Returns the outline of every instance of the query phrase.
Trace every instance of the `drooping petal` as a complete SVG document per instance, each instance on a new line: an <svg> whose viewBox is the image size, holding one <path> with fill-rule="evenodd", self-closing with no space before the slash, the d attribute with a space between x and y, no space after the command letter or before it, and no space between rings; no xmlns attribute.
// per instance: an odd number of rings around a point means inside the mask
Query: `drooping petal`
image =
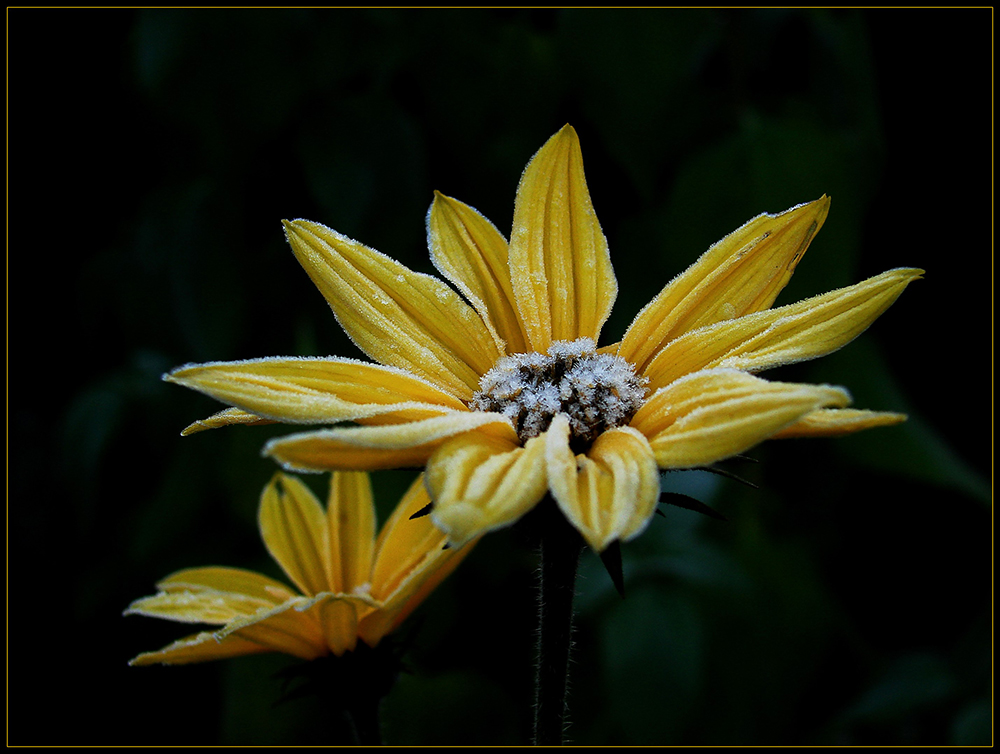
<svg viewBox="0 0 1000 754"><path fill-rule="evenodd" d="M203 431L234 425L259 425L272 424L276 421L269 419L265 419L249 412L236 408L228 408L214 414L203 420L198 420L190 424L181 431L181 436L188 436Z"/></svg>
<svg viewBox="0 0 1000 754"><path fill-rule="evenodd" d="M275 651L270 647L235 636L231 636L222 641L218 640L213 632L202 632L176 641L160 650L142 653L128 662L130 666L141 666L159 663L166 664L187 664Z"/></svg>
<svg viewBox="0 0 1000 754"><path fill-rule="evenodd" d="M842 347L859 335L896 300L908 284L922 275L923 270L900 267L856 284L792 304L692 331L669 343L652 359L645 373L653 389L663 386L688 373L717 366L755 372L781 365L824 356Z"/></svg>
<svg viewBox="0 0 1000 754"><path fill-rule="evenodd" d="M331 423L379 418L386 421L411 421L465 408L464 404L452 395L403 370L344 358L269 358L232 362L217 362L180 367L163 378L199 391L259 417L290 423Z"/></svg>
<svg viewBox="0 0 1000 754"><path fill-rule="evenodd" d="M467 298L499 342L499 347L507 353L519 353L527 350L527 342L519 320L511 282L511 274L508 262L508 244L498 230L476 210L437 191L427 218L428 242L432 263Z"/></svg>
<svg viewBox="0 0 1000 754"><path fill-rule="evenodd" d="M798 206L777 215L761 214L715 244L686 270L667 284L663 289L638 315L625 334L618 355L635 364L642 371L654 354L670 341L693 329L769 308L777 295L785 286L812 239L822 226L829 211L830 199L824 195L819 200Z"/></svg>
<svg viewBox="0 0 1000 754"><path fill-rule="evenodd" d="M531 438L521 447L518 439L489 436L480 432L472 432L455 438L442 445L428 461L425 478L434 506L431 516L435 524L448 534L449 543L457 547L486 532L511 524L533 507L545 494L547 488L545 466L544 441L542 437Z"/></svg>
<svg viewBox="0 0 1000 754"><path fill-rule="evenodd" d="M744 451L797 421L806 414L824 407L841 407L851 402L847 391L832 386L769 382L740 371L728 369L714 369L694 373L682 378L653 394L634 416L631 425L648 437L659 468L683 468L706 465Z"/></svg>
<svg viewBox="0 0 1000 754"><path fill-rule="evenodd" d="M328 302L341 325L361 350L380 363L403 368L445 389L466 401L478 385L479 377L491 367L501 353L479 316L447 285L434 277L414 272L393 260L321 225L303 220L285 223L286 235L296 256Z"/></svg>
<svg viewBox="0 0 1000 754"><path fill-rule="evenodd" d="M617 285L610 259L607 243L596 216L585 180L580 144L575 130L567 124L537 152L524 171L517 192L509 252L513 290L519 313L532 350L544 353L553 340L573 340L588 336L597 341L602 326L610 312L617 294Z"/></svg>
<svg viewBox="0 0 1000 754"><path fill-rule="evenodd" d="M614 428L601 434L585 454L574 454L569 447L569 424L561 413L554 418L546 435L546 454L549 485L553 496L566 517L594 550L601 553L612 541L631 539L643 530L653 514L660 492L659 473L650 445L641 433L629 427Z"/></svg>
<svg viewBox="0 0 1000 754"><path fill-rule="evenodd" d="M331 563L326 516L319 502L310 490L296 477L277 473L262 493L259 511L259 524L262 538L269 552L296 586L307 596L327 591L337 591L336 586L330 583Z"/></svg>
<svg viewBox="0 0 1000 754"><path fill-rule="evenodd" d="M375 646L382 637L396 628L457 566L473 548L474 541L462 547L445 547L447 536L437 528L428 515L411 520L411 516L431 503L422 475L416 479L383 528L378 540L376 561L372 574L372 595L384 603L381 608L368 614L361 620L358 630L360 637L370 646Z"/></svg>
<svg viewBox="0 0 1000 754"><path fill-rule="evenodd" d="M375 511L370 478L366 472L334 472L331 476L327 509L327 527L331 560L331 568L329 582L333 591L352 593L355 588L367 583L370 578L375 537Z"/></svg>
<svg viewBox="0 0 1000 754"><path fill-rule="evenodd" d="M820 409L807 414L796 422L772 436L773 439L808 437L830 437L844 435L876 427L891 426L906 421L908 415L900 413L855 409Z"/></svg>
<svg viewBox="0 0 1000 754"><path fill-rule="evenodd" d="M295 434L270 441L264 448L263 455L272 457L288 469L302 471L319 471L337 469L367 470L423 466L434 451L448 437L475 429L485 433L509 437L516 436L508 420L502 414L462 411L420 421L397 425L369 427L352 427Z"/></svg>

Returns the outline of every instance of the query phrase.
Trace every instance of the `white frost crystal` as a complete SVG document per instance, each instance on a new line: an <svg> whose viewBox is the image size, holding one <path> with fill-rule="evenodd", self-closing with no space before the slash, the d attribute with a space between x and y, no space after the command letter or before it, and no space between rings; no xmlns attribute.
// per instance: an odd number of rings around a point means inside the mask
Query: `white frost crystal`
<svg viewBox="0 0 1000 754"><path fill-rule="evenodd" d="M545 354L534 352L502 357L480 380L480 390L475 393L469 405L472 410L502 413L512 421L523 442L545 431L556 414L561 412L569 419L573 446L584 450L605 430L626 424L642 404L647 392L646 379L637 377L633 365L615 355L595 353L595 342L588 337L571 341L554 341Z"/></svg>

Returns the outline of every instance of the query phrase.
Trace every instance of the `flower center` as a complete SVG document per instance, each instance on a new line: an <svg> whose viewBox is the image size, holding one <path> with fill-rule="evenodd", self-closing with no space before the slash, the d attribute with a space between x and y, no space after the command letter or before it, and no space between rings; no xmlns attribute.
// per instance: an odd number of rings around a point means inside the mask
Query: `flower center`
<svg viewBox="0 0 1000 754"><path fill-rule="evenodd" d="M557 413L562 413L568 418L571 430L571 447L578 452L585 450L605 430L627 423L642 404L646 394L647 379L636 376L633 365L617 356L595 353L595 342L588 337L572 341L554 341L545 355L537 352L515 354L501 358L480 380L480 390L475 393L469 405L472 410L502 413L511 420L522 442L539 435L546 430Z"/></svg>

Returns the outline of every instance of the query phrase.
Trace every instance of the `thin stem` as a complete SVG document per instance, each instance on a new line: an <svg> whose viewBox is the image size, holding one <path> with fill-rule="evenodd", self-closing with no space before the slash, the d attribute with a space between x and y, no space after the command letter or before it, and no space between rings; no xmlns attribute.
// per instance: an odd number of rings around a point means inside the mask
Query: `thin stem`
<svg viewBox="0 0 1000 754"><path fill-rule="evenodd" d="M540 505L541 522L538 618L538 649L536 669L536 692L534 745L562 745L566 718L567 704L567 688L576 574L582 543L580 536L568 522L553 501L547 499Z"/></svg>
<svg viewBox="0 0 1000 754"><path fill-rule="evenodd" d="M349 707L348 714L352 724L352 730L357 745L366 746L378 746L382 744L379 717L379 710L381 699L365 700L366 704Z"/></svg>

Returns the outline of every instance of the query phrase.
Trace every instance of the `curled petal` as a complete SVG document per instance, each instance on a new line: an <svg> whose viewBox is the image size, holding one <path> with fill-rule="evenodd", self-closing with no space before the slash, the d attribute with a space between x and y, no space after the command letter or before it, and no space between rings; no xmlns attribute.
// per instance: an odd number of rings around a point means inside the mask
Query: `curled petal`
<svg viewBox="0 0 1000 754"><path fill-rule="evenodd" d="M617 296L617 286L606 241L596 216L585 180L579 140L573 128L566 125L537 152L524 171L517 192L509 252L513 291L530 346L535 351L544 352L553 340L574 340L583 336L596 340Z"/></svg>
<svg viewBox="0 0 1000 754"><path fill-rule="evenodd" d="M454 199L435 192L435 197L427 218L428 242L432 262L443 275L462 292L479 314L498 342L498 347L507 353L520 353L528 349L518 315L511 282L511 274L508 262L508 243L489 221L474 209Z"/></svg>
<svg viewBox="0 0 1000 754"><path fill-rule="evenodd" d="M546 435L546 456L550 490L564 514L595 551L600 552L615 540L628 540L641 533L653 515L660 491L659 473L650 444L641 433L630 427L623 427L607 430L599 436L585 454L574 455L569 447L569 426L564 416L556 415Z"/></svg>
<svg viewBox="0 0 1000 754"><path fill-rule="evenodd" d="M432 515L434 523L448 534L449 543L457 547L486 532L511 524L527 512L546 494L544 443L543 437L531 438L522 448L516 437L492 437L479 432L472 432L452 439L440 447L428 461L425 480L434 504Z"/></svg>
<svg viewBox="0 0 1000 754"><path fill-rule="evenodd" d="M425 380L403 370L342 358L271 358L231 362L219 362L184 366L165 375L164 379L199 391L244 410L236 414L220 413L205 421L212 426L231 423L263 423L262 418L289 423L332 423L373 419L379 421L409 421L442 414L449 410L464 409L464 403Z"/></svg>
<svg viewBox="0 0 1000 754"><path fill-rule="evenodd" d="M475 429L490 434L509 437L517 437L508 420L500 414L494 413L463 411L429 419L397 425L370 427L349 427L296 434L272 440L264 447L263 454L272 457L288 469L303 471L320 471L334 469L371 470L385 468L422 467L441 443L449 437Z"/></svg>
<svg viewBox="0 0 1000 754"><path fill-rule="evenodd" d="M270 419L265 419L252 413L236 408L228 408L214 414L203 420L198 420L190 424L182 430L181 435L188 436L199 432L231 425L262 425L276 423Z"/></svg>
<svg viewBox="0 0 1000 754"><path fill-rule="evenodd" d="M667 284L657 297L640 312L624 336L619 355L643 370L654 354L670 341L694 329L769 308L777 295L786 285L799 261L828 215L830 199L824 196L816 201L798 206L777 215L761 214L715 244L686 270Z"/></svg>
<svg viewBox="0 0 1000 754"><path fill-rule="evenodd" d="M753 314L693 331L667 344L651 361L645 373L654 388L666 385L687 373L718 366L755 372L781 365L819 357L837 350L859 335L896 300L908 284L924 273L918 269L901 268L888 271L865 281L793 304Z"/></svg>
<svg viewBox="0 0 1000 754"><path fill-rule="evenodd" d="M414 272L397 262L322 225L303 220L285 223L286 235L295 255L328 302L341 325L361 350L380 363L406 369L445 389L466 401L478 385L479 377L489 369L501 354L481 319L450 287L434 277Z"/></svg>
<svg viewBox="0 0 1000 754"><path fill-rule="evenodd" d="M772 436L772 440L797 437L830 437L844 435L871 428L895 425L906 421L908 415L900 413L855 409L819 409L805 415L796 422Z"/></svg>
<svg viewBox="0 0 1000 754"><path fill-rule="evenodd" d="M766 439L813 411L825 407L842 407L851 401L845 390L833 386L770 382L736 370L714 369L691 374L657 391L636 414L630 425L648 437L659 468L682 468L706 465L741 452Z"/></svg>

